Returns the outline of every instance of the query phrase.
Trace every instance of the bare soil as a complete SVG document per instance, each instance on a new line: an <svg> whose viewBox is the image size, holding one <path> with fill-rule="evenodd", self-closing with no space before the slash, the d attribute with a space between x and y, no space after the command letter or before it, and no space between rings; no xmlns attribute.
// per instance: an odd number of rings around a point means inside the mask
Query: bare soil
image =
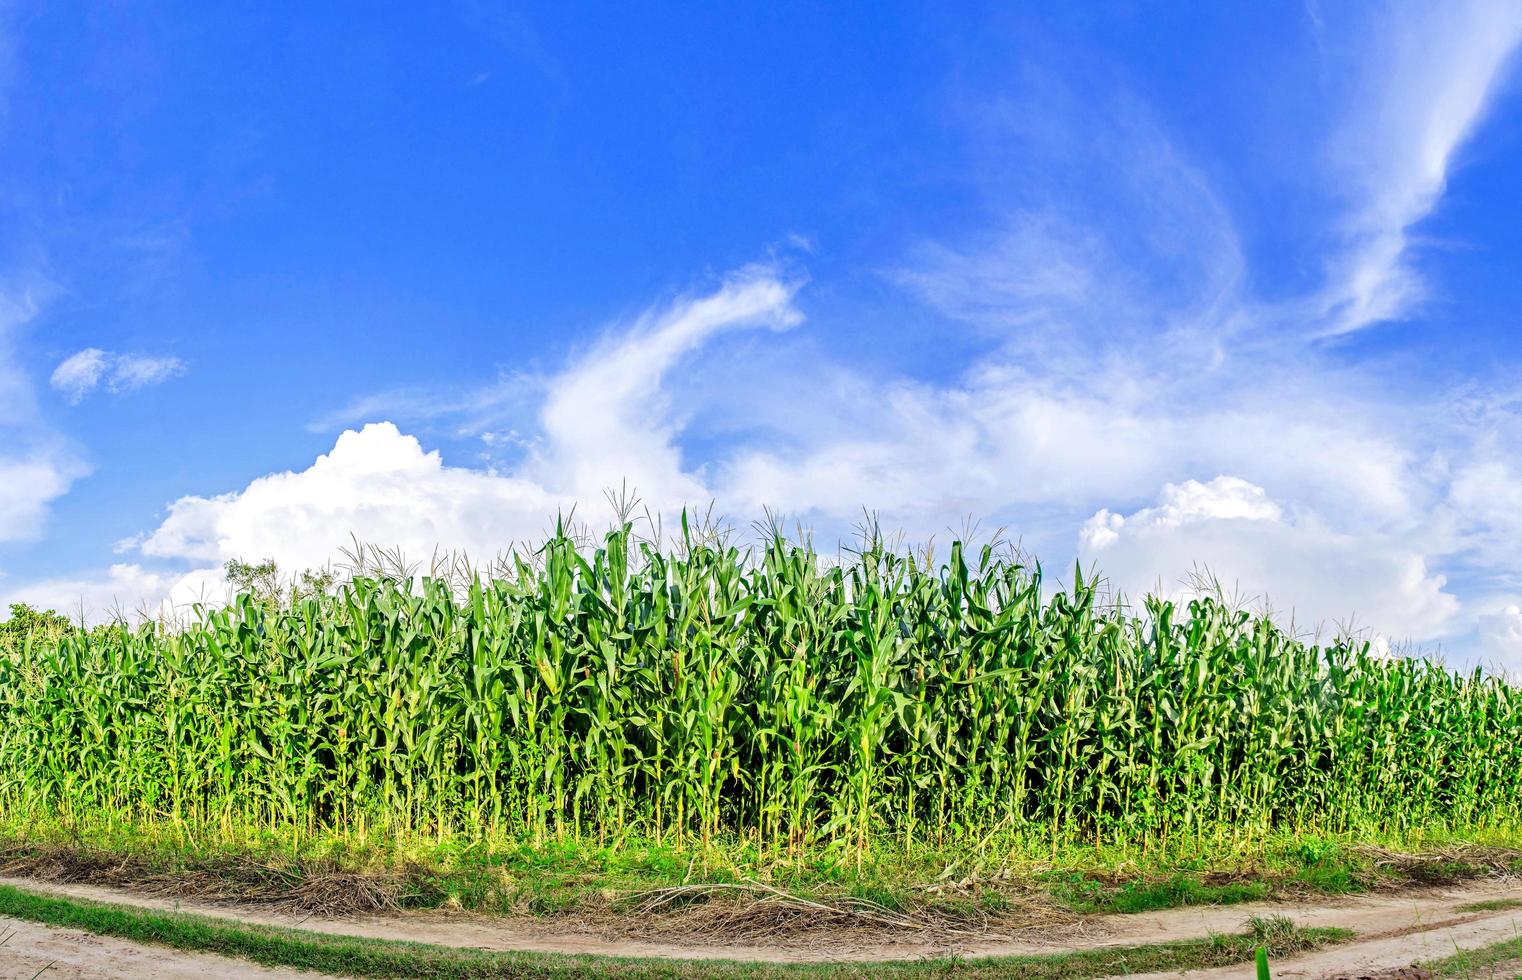
<svg viewBox="0 0 1522 980"><path fill-rule="evenodd" d="M223 980L234 977L262 980L283 980L318 976L307 972L263 967L244 961L209 954L193 953L144 945L70 929L63 929L0 916L0 978L7 980L113 980L120 978L165 978L169 980Z"/></svg>

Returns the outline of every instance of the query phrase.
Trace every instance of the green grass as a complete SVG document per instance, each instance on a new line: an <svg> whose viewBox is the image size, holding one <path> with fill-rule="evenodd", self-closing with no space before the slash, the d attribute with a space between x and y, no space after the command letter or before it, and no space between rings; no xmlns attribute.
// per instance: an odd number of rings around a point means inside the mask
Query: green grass
<svg viewBox="0 0 1522 980"><path fill-rule="evenodd" d="M1214 884L1181 873L1156 881L1144 880L1110 884L1080 877L1066 881L1060 879L1053 884L1053 895L1076 911L1087 913L1135 913L1190 905L1229 905L1261 900L1270 896L1272 889L1268 881L1248 880Z"/></svg>
<svg viewBox="0 0 1522 980"><path fill-rule="evenodd" d="M1450 957L1422 964L1427 969L1437 978L1452 978L1456 980L1517 980L1522 977L1522 936L1477 949L1460 951Z"/></svg>
<svg viewBox="0 0 1522 980"><path fill-rule="evenodd" d="M716 961L659 960L494 952L359 938L237 923L229 920L36 895L10 886L0 886L0 914L140 942L237 957L265 964L364 978L454 978L687 977L711 976L770 977L889 974L906 977L997 977L1021 980L1074 980L1170 969L1200 969L1249 962L1261 945L1278 957L1351 939L1345 930L1297 928L1282 920L1255 920L1243 934L1143 946L1034 957L1006 957L972 960L945 959L856 965L780 965Z"/></svg>
<svg viewBox="0 0 1522 980"><path fill-rule="evenodd" d="M866 862L770 859L743 842L713 841L709 848L683 850L633 839L601 846L575 841L542 844L403 838L358 840L333 833L305 834L278 832L211 834L123 818L50 822L0 813L0 858L24 868L72 865L83 880L130 885L134 875L185 879L187 897L210 878L223 893L249 881L249 900L272 899L271 881L293 890L301 881L336 871L364 875L393 885L397 902L410 908L461 907L493 914L554 915L619 908L622 897L683 884L756 882L812 898L861 898L892 908L916 907L956 915L971 911L995 915L1037 899L1083 913L1138 912L1180 905L1220 905L1309 894L1337 894L1432 882L1433 861L1410 861L1423 875L1415 879L1382 855L1440 851L1458 853L1472 843L1488 854L1521 844L1509 831L1457 836L1441 834L1327 836L1286 832L1181 842L1177 848L1134 849L1076 844L1057 850L1017 838L990 839L980 851L948 846L908 853L878 850ZM1486 870L1474 862L1456 862L1443 869L1462 881L1463 871ZM1378 844L1380 851L1364 851L1357 842Z"/></svg>
<svg viewBox="0 0 1522 980"><path fill-rule="evenodd" d="M1501 911L1522 908L1522 899L1506 898L1480 901L1459 906L1456 911L1467 912Z"/></svg>

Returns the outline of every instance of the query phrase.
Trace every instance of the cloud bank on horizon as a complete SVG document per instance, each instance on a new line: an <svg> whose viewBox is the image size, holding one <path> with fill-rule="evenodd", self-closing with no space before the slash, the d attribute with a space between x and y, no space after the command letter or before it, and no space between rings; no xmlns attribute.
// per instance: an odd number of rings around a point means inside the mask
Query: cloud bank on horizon
<svg viewBox="0 0 1522 980"><path fill-rule="evenodd" d="M866 507L914 540L945 535L969 516L1003 526L1055 567L1076 557L1128 594L1186 595L1199 568L1241 594L1268 596L1276 615L1306 631L1366 627L1383 640L1522 672L1522 395L1504 371L1450 370L1457 382L1415 387L1407 349L1378 335L1408 329L1447 297L1423 230L1493 116L1516 112L1509 84L1522 34L1522 6L1477 2L1396 7L1369 25L1312 17L1304 28L1344 98L1328 102L1317 143L1293 162L1315 176L1285 235L1313 243L1287 270L1218 164L1196 157L1169 104L1153 105L1128 82L1081 90L1040 70L947 95L968 134L963 189L979 202L977 222L911 221L892 251L865 272L891 303L831 305L852 275L826 258L792 253L713 277L684 293L518 357L457 366L449 383L350 384L307 417L324 447L203 494L178 492L161 519L145 513L106 563L0 579L0 596L104 617L116 610L218 597L224 561L273 557L290 571L325 564L354 537L425 558L438 547L484 557L542 538L557 514L573 510L594 526L613 517L604 491L627 484L656 512L707 506L745 522L770 509L803 520L827 539L847 535ZM49 422L13 340L36 311L14 300L0 330L0 426L27 436L21 452L0 458L0 541L76 534L57 516L91 468L60 422ZM180 359L114 354L92 344L55 360L48 382L63 403L88 409L90 393L136 391L188 372ZM901 362L852 354L898 336L932 337ZM912 322L840 335L842 318L886 314Z"/></svg>

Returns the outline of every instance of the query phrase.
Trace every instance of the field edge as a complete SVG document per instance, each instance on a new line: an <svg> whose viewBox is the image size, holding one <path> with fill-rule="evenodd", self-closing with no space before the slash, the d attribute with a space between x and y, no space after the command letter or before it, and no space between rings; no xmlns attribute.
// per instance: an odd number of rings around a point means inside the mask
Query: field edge
<svg viewBox="0 0 1522 980"><path fill-rule="evenodd" d="M1256 920L1251 932L1145 945L1087 950L1047 955L965 959L953 957L896 962L774 964L720 959L689 960L531 952L498 952L394 940L345 936L313 930L248 924L201 914L149 910L131 906L41 894L8 884L0 885L0 915L183 951L229 956L262 964L366 978L434 977L447 978L687 977L692 976L780 977L821 976L884 972L907 978L945 976L1030 978L1034 980L1079 980L1160 970L1220 967L1250 962L1261 945L1280 957L1325 948L1355 938L1349 930L1329 928L1304 929L1286 920Z"/></svg>

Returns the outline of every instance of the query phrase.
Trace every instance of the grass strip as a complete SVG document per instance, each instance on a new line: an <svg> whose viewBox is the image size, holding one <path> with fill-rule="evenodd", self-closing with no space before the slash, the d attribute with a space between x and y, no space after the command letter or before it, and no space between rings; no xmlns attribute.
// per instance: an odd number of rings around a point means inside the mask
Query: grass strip
<svg viewBox="0 0 1522 980"><path fill-rule="evenodd" d="M1522 836L1504 830L1477 840L1419 835L1406 838L1327 837L1307 832L1227 839L1186 847L1176 842L1143 855L1120 847L1086 845L1037 855L1011 839L974 850L952 844L911 854L877 852L862 868L820 852L773 862L731 839L690 850L627 839L603 845L574 840L530 844L501 841L464 848L435 841L387 838L363 842L339 835L202 836L186 829L131 819L78 822L0 811L0 868L4 877L55 880L132 890L148 880L161 895L249 903L334 915L391 909L448 907L499 915L601 914L618 897L700 882L724 885L758 881L810 900L866 899L896 911L913 908L934 915L1000 916L1033 901L1052 903L1081 914L1141 912L1188 905L1217 905L1404 887L1457 884L1475 878L1522 874ZM970 864L981 870L957 881Z"/></svg>
<svg viewBox="0 0 1522 980"><path fill-rule="evenodd" d="M769 964L714 960L665 960L518 952L491 952L409 942L353 937L242 923L194 914L161 912L119 905L40 895L10 886L0 886L0 915L139 942L242 958L262 964L364 978L541 978L600 977L650 978L716 976L745 977L847 976L891 974L902 977L993 977L1038 980L1076 980L1172 969L1198 969L1250 962L1259 946L1267 945L1278 958L1352 938L1346 929L1299 929L1285 920L1254 920L1246 933L1142 946L1100 949L1052 955L969 959L946 958L887 963L833 964Z"/></svg>
<svg viewBox="0 0 1522 980"><path fill-rule="evenodd" d="M1435 979L1452 978L1496 980L1522 978L1522 935L1516 938L1469 950L1461 950L1454 955L1443 959L1421 964Z"/></svg>
<svg viewBox="0 0 1522 980"><path fill-rule="evenodd" d="M1459 906L1455 911L1466 912L1501 911L1522 908L1522 899L1510 898L1485 900Z"/></svg>

